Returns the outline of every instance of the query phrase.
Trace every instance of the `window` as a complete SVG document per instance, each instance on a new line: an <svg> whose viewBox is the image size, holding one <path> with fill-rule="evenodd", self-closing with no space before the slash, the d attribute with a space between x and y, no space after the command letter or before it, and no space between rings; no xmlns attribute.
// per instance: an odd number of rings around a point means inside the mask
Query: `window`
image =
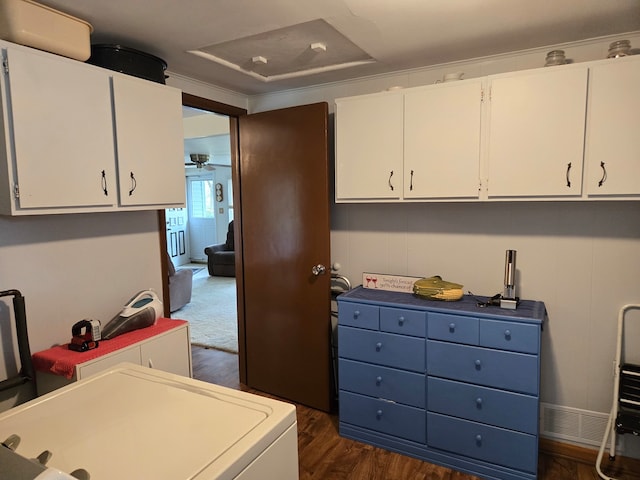
<svg viewBox="0 0 640 480"><path fill-rule="evenodd" d="M230 178L227 183L227 188L228 210L228 216L229 222L233 220L234 218L233 196L233 188L232 179Z"/></svg>
<svg viewBox="0 0 640 480"><path fill-rule="evenodd" d="M214 204L215 200L214 185L213 179L205 179L189 178L190 188L190 216L196 218L214 218L215 208Z"/></svg>

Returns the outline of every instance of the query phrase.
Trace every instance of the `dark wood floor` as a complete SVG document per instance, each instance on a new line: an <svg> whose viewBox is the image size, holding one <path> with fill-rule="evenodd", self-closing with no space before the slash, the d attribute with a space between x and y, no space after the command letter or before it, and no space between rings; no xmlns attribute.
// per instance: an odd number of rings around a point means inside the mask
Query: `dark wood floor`
<svg viewBox="0 0 640 480"><path fill-rule="evenodd" d="M338 423L337 416L318 411L301 405L296 405L298 426L299 450L300 480L472 480L476 477L340 437L338 433ZM267 396L271 396L250 389L239 383L237 355L221 351L192 346L194 378L212 383ZM581 462L542 452L539 457L539 480L596 480L600 478L596 472L594 462ZM606 470L607 474L619 480L640 480L640 471L635 463L632 468L621 469L618 460L613 464L618 470Z"/></svg>

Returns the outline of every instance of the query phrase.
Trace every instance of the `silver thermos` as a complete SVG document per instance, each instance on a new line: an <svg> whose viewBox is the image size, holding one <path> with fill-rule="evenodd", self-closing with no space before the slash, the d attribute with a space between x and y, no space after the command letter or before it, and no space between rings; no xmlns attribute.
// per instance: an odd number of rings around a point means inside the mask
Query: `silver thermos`
<svg viewBox="0 0 640 480"><path fill-rule="evenodd" d="M504 288L500 303L501 308L516 309L517 305L516 286L516 250L508 250L507 249L505 259Z"/></svg>

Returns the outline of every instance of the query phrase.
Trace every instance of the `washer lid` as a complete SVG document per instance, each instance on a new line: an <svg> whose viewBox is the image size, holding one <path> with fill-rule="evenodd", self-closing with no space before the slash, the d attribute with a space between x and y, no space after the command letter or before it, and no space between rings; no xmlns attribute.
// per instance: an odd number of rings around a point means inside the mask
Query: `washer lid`
<svg viewBox="0 0 640 480"><path fill-rule="evenodd" d="M21 437L20 454L32 458L45 449L54 453L48 465L67 472L82 468L89 472L92 480L111 480L115 478L192 479L206 469L207 478L232 478L296 421L294 405L130 364L123 365L78 382L0 414L0 438L14 432Z"/></svg>

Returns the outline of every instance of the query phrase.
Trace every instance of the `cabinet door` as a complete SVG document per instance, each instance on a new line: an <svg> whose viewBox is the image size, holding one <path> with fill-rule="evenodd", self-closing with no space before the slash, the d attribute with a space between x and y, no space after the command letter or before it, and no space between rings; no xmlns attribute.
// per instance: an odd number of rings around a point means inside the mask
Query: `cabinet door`
<svg viewBox="0 0 640 480"><path fill-rule="evenodd" d="M140 365L140 349L136 346L130 346L120 350L116 351L108 355L100 357L77 366L76 375L78 381L89 376L115 366L123 362L128 362Z"/></svg>
<svg viewBox="0 0 640 480"><path fill-rule="evenodd" d="M140 345L141 357L141 365L184 376L191 377L191 356L189 335L187 325L177 328L165 334L153 337Z"/></svg>
<svg viewBox="0 0 640 480"><path fill-rule="evenodd" d="M404 158L404 198L477 198L479 194L480 134L482 81L466 81L432 86L405 93Z"/></svg>
<svg viewBox="0 0 640 480"><path fill-rule="evenodd" d="M488 197L560 197L581 195L581 187L586 106L587 67L560 66L524 73L490 77L490 102L488 148Z"/></svg>
<svg viewBox="0 0 640 480"><path fill-rule="evenodd" d="M586 143L586 160L587 164L586 189L588 195L640 195L640 137L637 133L637 128L640 123L640 93L637 88L640 83L640 58L629 58L627 59L615 59L610 62L597 65L590 69L588 117Z"/></svg>
<svg viewBox="0 0 640 480"><path fill-rule="evenodd" d="M109 76L96 68L50 55L8 47L6 53L9 67L10 121L15 158L15 175L19 191L19 209L41 209L61 207L114 206L116 196L113 130L111 111Z"/></svg>
<svg viewBox="0 0 640 480"><path fill-rule="evenodd" d="M336 147L336 201L347 200L400 199L402 194L403 136L403 94L394 92L336 100L336 130L335 135Z"/></svg>
<svg viewBox="0 0 640 480"><path fill-rule="evenodd" d="M113 76L113 88L120 190L119 194L120 204L125 206L157 205L163 207L169 205L179 206L185 204L185 186L183 132L181 105L181 93L178 89L135 78L130 78L123 76Z"/></svg>

